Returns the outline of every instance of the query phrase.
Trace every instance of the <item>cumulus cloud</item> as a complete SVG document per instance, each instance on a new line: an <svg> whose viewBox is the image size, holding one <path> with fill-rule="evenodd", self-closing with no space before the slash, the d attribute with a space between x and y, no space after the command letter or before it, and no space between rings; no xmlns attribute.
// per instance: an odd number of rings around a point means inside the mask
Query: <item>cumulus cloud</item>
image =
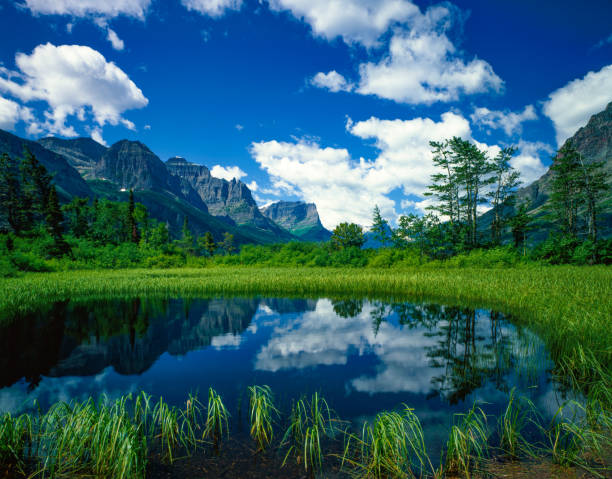
<svg viewBox="0 0 612 479"><path fill-rule="evenodd" d="M458 100L460 94L470 94L502 90L503 82L486 61L476 58L465 62L457 53L455 47L444 33L415 29L408 31L399 31L394 34L391 40L388 54L378 62L367 62L359 66L360 82L356 91L365 95L369 94L399 102L415 104L430 104L436 102L446 102Z"/></svg>
<svg viewBox="0 0 612 479"><path fill-rule="evenodd" d="M511 166L517 169L521 174L521 182L523 186L531 183L539 178L546 172L547 168L542 161L541 157L546 155L550 157L555 151L550 145L540 142L519 141L518 148L518 153L510 162Z"/></svg>
<svg viewBox="0 0 612 479"><path fill-rule="evenodd" d="M23 106L12 100L0 96L0 129L13 130L16 124L21 121L29 123L33 121L33 115L31 109Z"/></svg>
<svg viewBox="0 0 612 479"><path fill-rule="evenodd" d="M353 87L342 75L338 73L334 70L327 73L318 72L311 80L311 84L320 88L324 88L329 90L333 92L344 91L351 91Z"/></svg>
<svg viewBox="0 0 612 479"><path fill-rule="evenodd" d="M586 124L591 116L605 109L608 103L612 101L612 65L608 65L597 72L589 72L582 78L576 79L551 93L543 108L544 114L551 119L555 127L557 143L559 147L580 128Z"/></svg>
<svg viewBox="0 0 612 479"><path fill-rule="evenodd" d="M538 119L533 105L527 105L522 112L512 112L507 110L503 111L494 111L484 107L476 108L470 118L475 125L492 129L501 129L509 136L522 131L522 123L526 121Z"/></svg>
<svg viewBox="0 0 612 479"><path fill-rule="evenodd" d="M229 181L235 178L235 179L239 180L243 177L248 175L244 171L237 166L224 167L220 165L214 165L211 171L211 175L215 177L224 179Z"/></svg>
<svg viewBox="0 0 612 479"><path fill-rule="evenodd" d="M230 10L239 10L242 6L242 0L181 0L182 5L188 9L188 10L195 11L201 14L213 17L220 17Z"/></svg>
<svg viewBox="0 0 612 479"><path fill-rule="evenodd" d="M121 15L144 19L152 0L55 0L51 1L47 0L25 0L25 6L34 14L46 15L50 14L63 15L70 15L74 17L102 16L107 17L115 17Z"/></svg>
<svg viewBox="0 0 612 479"><path fill-rule="evenodd" d="M119 51L123 50L125 45L124 44L123 40L120 39L116 33L116 32L109 28L107 30L107 39L111 44L114 49Z"/></svg>
<svg viewBox="0 0 612 479"><path fill-rule="evenodd" d="M90 137L95 141L105 146L108 146L107 142L103 139L102 134L102 132L100 128L93 128L91 132Z"/></svg>
<svg viewBox="0 0 612 479"><path fill-rule="evenodd" d="M279 11L288 11L298 19L302 19L310 25L314 35L330 40L340 37L348 44L360 44L368 47L376 45L380 37L395 23L405 21L419 12L418 7L406 0L270 0L270 8Z"/></svg>
<svg viewBox="0 0 612 479"><path fill-rule="evenodd" d="M42 128L49 133L56 133L66 136L77 136L74 127L65 125L68 116L75 115L81 122L90 111L94 121L98 126L123 124L127 128L134 129L134 124L122 116L126 110L145 107L149 102L141 91L120 68L112 62L107 62L103 55L90 47L77 45L68 45L56 46L48 43L36 47L30 55L20 53L16 55L17 72L0 71L0 90L27 103L31 101L44 101L49 105Z"/></svg>
<svg viewBox="0 0 612 479"><path fill-rule="evenodd" d="M46 0L25 0L25 6L35 15L69 15L73 17L92 19L102 30L106 31L107 39L115 50L124 50L124 43L108 25L109 19L122 15L140 20L144 20L152 0L56 0L52 1ZM72 21L66 25L67 33L72 33L73 25Z"/></svg>
<svg viewBox="0 0 612 479"><path fill-rule="evenodd" d="M308 202L315 202L323 224L329 229L343 221L352 221L365 226L370 225L372 208L376 203L385 217L392 218L396 217L395 202L386 196L397 188L403 188L405 194L423 194L431 176L435 171L431 163L430 140L440 140L454 135L470 138L471 134L468 120L457 114L447 111L438 122L428 118L417 118L410 120L383 120L373 117L368 120L355 123L349 120L346 129L359 138L373 140L380 151L375 160L353 159L345 148L322 147L316 142L302 139L295 142L284 142L272 141L253 143L250 150L253 157L269 175L278 195L287 194L295 195Z"/></svg>
<svg viewBox="0 0 612 479"><path fill-rule="evenodd" d="M328 73L317 73L311 81L314 85L336 92L353 90L359 93L411 104L427 104L457 100L460 95L493 91L500 92L504 83L495 73L489 63L479 58L465 59L446 34L452 26L463 19L458 9L449 4L431 7L423 13L413 3L403 0L381 0L377 1L359 0L274 0L270 2L271 9L288 10L311 25L314 34L330 40L340 36L347 44L360 44L368 47L381 44L380 40L385 33L392 31L388 49L381 58L363 63L358 68L360 80L355 88L334 70Z"/></svg>

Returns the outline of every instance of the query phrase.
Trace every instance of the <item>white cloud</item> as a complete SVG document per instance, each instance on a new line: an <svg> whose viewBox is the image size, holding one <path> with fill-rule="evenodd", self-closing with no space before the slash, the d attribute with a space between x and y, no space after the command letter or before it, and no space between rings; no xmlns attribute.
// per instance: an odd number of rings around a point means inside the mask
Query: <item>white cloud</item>
<svg viewBox="0 0 612 479"><path fill-rule="evenodd" d="M107 17L115 17L121 15L144 19L152 0L46 0L25 0L25 6L34 14L49 15L47 14L68 15L75 17L102 16Z"/></svg>
<svg viewBox="0 0 612 479"><path fill-rule="evenodd" d="M580 128L586 124L591 116L605 109L608 103L612 101L612 65L608 65L597 72L588 72L584 78L576 79L551 93L548 100L544 103L543 111L553 122L556 132L557 143L559 147Z"/></svg>
<svg viewBox="0 0 612 479"><path fill-rule="evenodd" d="M345 78L334 70L327 73L318 72L311 80L311 84L320 88L325 88L333 92L344 91L350 91L353 89L353 85L347 82Z"/></svg>
<svg viewBox="0 0 612 479"><path fill-rule="evenodd" d="M286 194L296 195L307 202L315 202L324 226L331 228L343 221L351 221L366 226L370 224L373 205L378 204L384 217L392 218L396 217L395 202L386 195L397 188L403 188L405 194L423 194L434 170L431 161L430 140L441 140L455 135L470 138L471 134L468 120L454 113L446 112L438 123L428 118L417 118L410 120L382 120L373 117L368 120L355 123L348 121L347 130L354 135L364 139L374 139L376 146L380 151L378 157L371 161L363 159L352 160L347 149L324 147L313 141L301 140L293 143L273 141L253 143L250 150L253 157L271 177L271 181L279 196Z"/></svg>
<svg viewBox="0 0 612 479"><path fill-rule="evenodd" d="M93 140L105 146L108 146L107 142L103 139L102 134L102 132L100 128L93 128L90 135Z"/></svg>
<svg viewBox="0 0 612 479"><path fill-rule="evenodd" d="M244 129L244 126L240 124L236 124L235 126L236 130L241 131Z"/></svg>
<svg viewBox="0 0 612 479"><path fill-rule="evenodd" d="M229 10L239 10L242 6L242 0L181 0L182 5L189 10L195 11L201 14L213 17L219 17L225 14Z"/></svg>
<svg viewBox="0 0 612 479"><path fill-rule="evenodd" d="M239 180L243 177L248 175L237 166L225 167L219 165L215 165L211 170L211 175L215 177L225 179L229 181L235 178L235 179Z"/></svg>
<svg viewBox="0 0 612 479"><path fill-rule="evenodd" d="M458 100L460 94L482 93L490 90L500 91L504 82L495 74L491 66L485 61L475 58L467 62L459 57L454 46L445 34L432 31L421 31L414 29L410 31L397 31L392 37L388 54L380 61L361 64L359 68L360 81L357 93L370 94L393 101L415 104L430 104L436 102L446 102Z"/></svg>
<svg viewBox="0 0 612 479"><path fill-rule="evenodd" d="M45 112L45 121L41 128L50 133L56 133L66 136L77 136L74 127L65 125L68 116L75 115L81 121L86 120L87 113L91 112L93 119L98 126L123 124L127 128L134 129L134 124L121 116L126 110L145 107L149 102L141 91L120 68L112 62L107 62L103 55L89 47L77 45L68 45L56 46L48 43L36 47L31 55L20 53L16 55L16 62L19 72L0 71L0 90L26 102L42 100L48 103L50 109Z"/></svg>
<svg viewBox="0 0 612 479"><path fill-rule="evenodd" d="M124 44L123 40L120 39L116 33L116 32L109 28L107 30L107 39L112 45L114 49L119 51L123 50L125 45Z"/></svg>
<svg viewBox="0 0 612 479"><path fill-rule="evenodd" d="M33 121L33 115L31 109L23 106L12 100L0 96L0 129L13 130L15 126L19 121L23 121L29 123Z"/></svg>
<svg viewBox="0 0 612 479"><path fill-rule="evenodd" d="M288 10L298 19L302 19L310 25L314 35L322 37L331 41L340 36L347 44L361 44L368 47L376 45L380 37L395 23L402 22L419 13L418 7L405 0L270 0L270 8L277 11Z"/></svg>
<svg viewBox="0 0 612 479"><path fill-rule="evenodd" d="M500 111L494 111L483 107L479 108L475 108L474 112L470 117L473 123L478 126L494 129L501 129L509 136L515 133L521 133L522 129L522 123L526 121L538 119L533 105L527 105L522 112Z"/></svg>
<svg viewBox="0 0 612 479"><path fill-rule="evenodd" d="M535 142L519 141L518 150L518 154L509 162L512 166L521 172L521 181L523 185L527 185L538 179L546 172L547 168L543 163L541 159L542 154L550 156L555 152L551 146L541 142Z"/></svg>
<svg viewBox="0 0 612 479"><path fill-rule="evenodd" d="M257 191L259 188L259 187L256 181L254 180L247 184L247 187L253 192Z"/></svg>

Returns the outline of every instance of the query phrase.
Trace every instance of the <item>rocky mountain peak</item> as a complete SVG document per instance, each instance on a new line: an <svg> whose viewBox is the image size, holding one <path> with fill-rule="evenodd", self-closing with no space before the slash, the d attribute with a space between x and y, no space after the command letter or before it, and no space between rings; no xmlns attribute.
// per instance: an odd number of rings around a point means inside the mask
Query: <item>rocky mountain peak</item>
<svg viewBox="0 0 612 479"><path fill-rule="evenodd" d="M321 223L315 203L279 201L261 209L262 214L300 238L313 241L325 241L332 235Z"/></svg>

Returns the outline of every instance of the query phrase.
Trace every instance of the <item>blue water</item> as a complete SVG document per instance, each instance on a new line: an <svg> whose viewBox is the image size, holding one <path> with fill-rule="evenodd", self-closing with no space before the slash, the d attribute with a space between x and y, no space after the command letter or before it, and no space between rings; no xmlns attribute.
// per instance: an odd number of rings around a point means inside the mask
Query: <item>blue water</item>
<svg viewBox="0 0 612 479"><path fill-rule="evenodd" d="M552 363L542 341L530 331L516 328L499 313L431 304L391 303L361 300L254 298L218 298L208 299L133 300L86 303L56 303L41 311L16 319L11 325L0 330L0 411L18 412L31 408L35 398L43 409L57 400L83 399L104 394L110 397L143 390L178 405L193 391L204 397L209 386L221 394L230 412L236 411L248 385L266 384L272 387L281 410L288 410L291 400L318 390L341 418L358 423L385 409L393 409L405 404L415 409L429 438L444 438L454 413L468 410L476 400L487 413L497 415L505 407L511 387L530 398L544 416L552 414L564 400L559 387L551 376Z"/></svg>

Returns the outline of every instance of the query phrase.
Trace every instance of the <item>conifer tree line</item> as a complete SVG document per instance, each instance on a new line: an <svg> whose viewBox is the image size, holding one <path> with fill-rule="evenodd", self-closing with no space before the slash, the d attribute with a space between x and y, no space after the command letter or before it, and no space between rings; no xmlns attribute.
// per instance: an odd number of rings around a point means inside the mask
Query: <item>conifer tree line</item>
<svg viewBox="0 0 612 479"><path fill-rule="evenodd" d="M149 217L148 211L142 204L135 202L134 193L130 189L128 202L73 197L68 203L61 205L52 176L27 148L21 158L12 158L7 154L0 155L0 233L31 238L47 234L52 240L48 255L58 257L70 254L70 247L66 238L91 240L97 246L131 243L169 253L177 248L187 254L209 256L221 252L229 254L235 250L233 235L227 232L217 244L211 232L206 232L202 237L194 238L185 217L180 237L172 242L168 225Z"/></svg>
<svg viewBox="0 0 612 479"><path fill-rule="evenodd" d="M535 227L533 218L528 212L530 205L525 202L518 204L516 194L521 182L519 172L510 164L517 148L505 147L493 159L475 144L457 137L438 142L429 142L437 172L432 177L425 196L434 199L425 215L409 214L398 217L396 228L391 228L388 221L382 217L378 206L374 206L371 233L381 247L416 248L421 256L446 257L476 248L502 245L506 233L511 233L511 242L525 252L528 232ZM557 241L561 235L566 243L586 241L595 246L598 240L598 225L602 200L611 194L603 162L587 162L568 140L556 154L551 167L552 179L550 198L544 206L545 213L543 220L556 224L556 229L551 232L552 241ZM480 224L483 219L478 207L488 207L487 225Z"/></svg>

